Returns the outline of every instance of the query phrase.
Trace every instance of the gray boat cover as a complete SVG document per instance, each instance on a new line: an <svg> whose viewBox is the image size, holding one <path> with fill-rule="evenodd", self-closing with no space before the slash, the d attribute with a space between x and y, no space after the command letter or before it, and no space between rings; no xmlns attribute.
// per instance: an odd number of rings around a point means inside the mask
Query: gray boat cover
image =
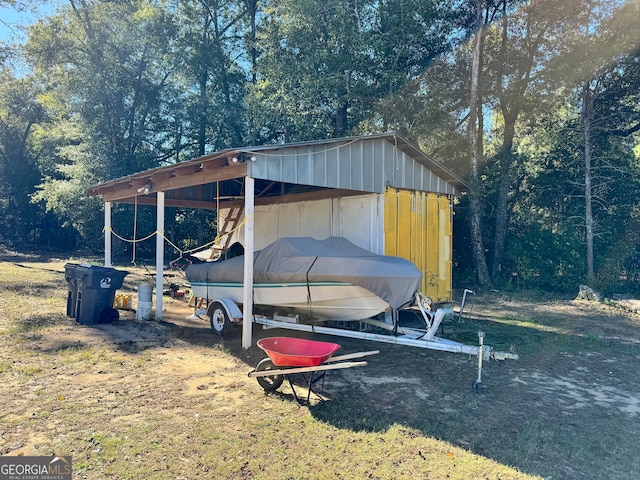
<svg viewBox="0 0 640 480"><path fill-rule="evenodd" d="M412 262L398 257L379 255L359 247L342 237L330 237L324 240L318 240L308 237L289 237L280 239L254 254L254 283L284 283L337 282L348 283L362 287L377 295L389 304L394 311L411 303L420 286L422 274ZM186 271L188 280L194 282L243 282L244 270L244 256L239 256L227 260L190 265Z"/></svg>

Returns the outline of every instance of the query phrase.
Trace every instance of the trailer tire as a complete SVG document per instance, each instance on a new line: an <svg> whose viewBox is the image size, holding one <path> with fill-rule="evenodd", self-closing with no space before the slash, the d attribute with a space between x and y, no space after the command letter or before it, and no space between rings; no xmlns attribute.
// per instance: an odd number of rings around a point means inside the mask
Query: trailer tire
<svg viewBox="0 0 640 480"><path fill-rule="evenodd" d="M267 392L277 390L282 384L284 380L284 376L280 374L278 374L271 376L263 376L255 377L261 387ZM266 358L261 361L258 364L255 371L257 372L269 370L272 370L276 368L272 361L268 358Z"/></svg>
<svg viewBox="0 0 640 480"><path fill-rule="evenodd" d="M214 302L209 306L208 313L210 320L210 325L212 329L216 332L222 337L230 325L230 320L228 316L227 312L224 306L219 302Z"/></svg>

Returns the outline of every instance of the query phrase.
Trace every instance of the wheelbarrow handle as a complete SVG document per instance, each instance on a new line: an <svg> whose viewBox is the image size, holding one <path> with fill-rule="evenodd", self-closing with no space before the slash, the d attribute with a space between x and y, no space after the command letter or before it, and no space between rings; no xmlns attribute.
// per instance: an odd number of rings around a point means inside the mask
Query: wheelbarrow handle
<svg viewBox="0 0 640 480"><path fill-rule="evenodd" d="M323 362L324 364L334 362L354 359L377 354L381 352L378 350L371 350L373 351L359 352L331 357Z"/></svg>
<svg viewBox="0 0 640 480"><path fill-rule="evenodd" d="M330 365L322 364L317 366L307 367L299 367L275 369L249 372L248 376L252 378L265 376L286 375L290 374L310 372L331 370L348 368L360 366L366 366L367 362L364 361L360 362L348 362Z"/></svg>

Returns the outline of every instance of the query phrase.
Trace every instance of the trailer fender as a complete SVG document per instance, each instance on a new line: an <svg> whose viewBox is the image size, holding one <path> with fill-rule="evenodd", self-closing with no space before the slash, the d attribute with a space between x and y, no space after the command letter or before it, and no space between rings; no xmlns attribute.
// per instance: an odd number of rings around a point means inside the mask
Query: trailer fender
<svg viewBox="0 0 640 480"><path fill-rule="evenodd" d="M220 299L215 299L210 303L210 307L216 302L220 303L224 308L227 314L228 318L232 321L236 323L241 323L243 318L243 314L238 306L232 299L226 298L218 298Z"/></svg>

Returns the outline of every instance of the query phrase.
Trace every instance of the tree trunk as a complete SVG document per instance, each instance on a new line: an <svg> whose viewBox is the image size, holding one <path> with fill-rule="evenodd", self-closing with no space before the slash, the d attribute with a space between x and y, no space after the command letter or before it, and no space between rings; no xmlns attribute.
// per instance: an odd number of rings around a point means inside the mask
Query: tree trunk
<svg viewBox="0 0 640 480"><path fill-rule="evenodd" d="M500 174L500 178L498 186L498 195L496 207L496 212L494 238L494 244L491 273L494 280L499 275L502 269L502 261L504 254L509 217L508 211L509 193L512 184L510 171L513 164L513 140L515 128L515 121L505 116L505 131L503 139L503 145L499 156Z"/></svg>
<svg viewBox="0 0 640 480"><path fill-rule="evenodd" d="M249 16L250 29L249 38L249 50L251 61L251 84L255 87L257 83L257 59L256 34L257 30L256 25L256 19L258 4L258 0L245 0L245 2ZM258 143L258 135L253 116L249 116L247 119L248 123L248 132L250 143L254 145Z"/></svg>
<svg viewBox="0 0 640 480"><path fill-rule="evenodd" d="M479 163L482 156L482 133L477 131L478 114L481 108L479 104L479 82L483 44L482 13L482 0L476 0L476 30L473 42L473 59L471 75L470 102L470 111L468 132L470 148L471 183L473 188L470 192L470 218L472 238L472 251L479 284L485 286L491 285L484 249L484 244L482 234L482 204L479 189L480 184Z"/></svg>
<svg viewBox="0 0 640 480"><path fill-rule="evenodd" d="M208 106L209 102L208 97L209 67L209 56L205 55L200 66L199 79L199 108L198 131L198 154L201 156L205 155L207 139L206 137L208 122ZM209 42L210 17L206 12L203 24L202 41L206 46Z"/></svg>
<svg viewBox="0 0 640 480"><path fill-rule="evenodd" d="M348 131L348 105L346 99L338 108L336 112L336 136L341 137L346 136Z"/></svg>
<svg viewBox="0 0 640 480"><path fill-rule="evenodd" d="M246 0L246 5L249 16L250 30L250 44L249 48L251 60L251 69L252 83L254 86L257 82L257 59L256 36L256 22L257 8L258 0Z"/></svg>
<svg viewBox="0 0 640 480"><path fill-rule="evenodd" d="M592 198L592 169L591 146L590 135L591 137L591 122L593 114L593 99L589 84L585 83L582 93L582 116L584 140L585 189L585 229L586 253L587 281L590 282L594 279L594 264L593 257L594 253L593 244L593 227Z"/></svg>
<svg viewBox="0 0 640 480"><path fill-rule="evenodd" d="M491 276L494 281L499 275L502 269L502 261L505 247L508 222L508 195L511 184L510 171L512 160L512 150L516 116L509 115L508 102L505 97L505 92L503 88L504 64L501 63L496 87L505 124L504 128L503 143L501 150L498 156L500 178L498 186L498 195L496 207L494 231L494 244L491 269ZM502 3L502 20L500 56L505 59L507 50L508 38L508 28L507 1Z"/></svg>

